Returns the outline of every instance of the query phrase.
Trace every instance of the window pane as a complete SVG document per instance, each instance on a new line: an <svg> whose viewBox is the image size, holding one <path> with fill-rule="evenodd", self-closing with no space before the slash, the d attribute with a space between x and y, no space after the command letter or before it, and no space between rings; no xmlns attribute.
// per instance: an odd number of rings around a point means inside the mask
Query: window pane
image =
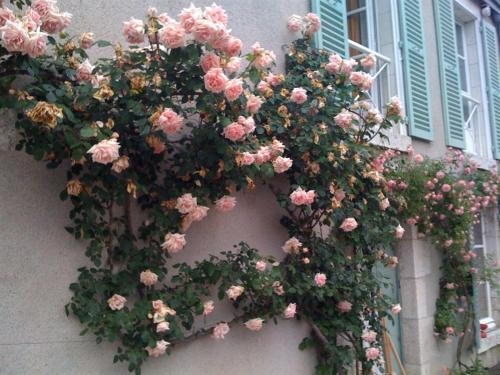
<svg viewBox="0 0 500 375"><path fill-rule="evenodd" d="M475 246L479 245L483 245L483 235L482 230L481 217L479 217L478 221L480 221L476 224L474 224L473 228L473 232L474 244Z"/></svg>
<svg viewBox="0 0 500 375"><path fill-rule="evenodd" d="M366 4L365 0L348 0L347 3L347 10L348 12L359 8L365 6Z"/></svg>
<svg viewBox="0 0 500 375"><path fill-rule="evenodd" d="M468 92L467 78L466 67L466 61L463 59L459 57L458 60L459 64L460 78L461 87L462 91L464 91Z"/></svg>
<svg viewBox="0 0 500 375"><path fill-rule="evenodd" d="M456 34L457 50L459 55L464 56L464 48L463 33L463 29L462 25L458 24L455 25L456 30Z"/></svg>
<svg viewBox="0 0 500 375"><path fill-rule="evenodd" d="M486 289L486 284L487 283L483 282L479 284L477 289L478 291L479 313L479 319L484 318L489 316L488 305L488 301Z"/></svg>
<svg viewBox="0 0 500 375"><path fill-rule="evenodd" d="M348 17L348 29L349 39L354 41L365 46L368 46L368 42L367 23L366 10L361 12L357 13Z"/></svg>

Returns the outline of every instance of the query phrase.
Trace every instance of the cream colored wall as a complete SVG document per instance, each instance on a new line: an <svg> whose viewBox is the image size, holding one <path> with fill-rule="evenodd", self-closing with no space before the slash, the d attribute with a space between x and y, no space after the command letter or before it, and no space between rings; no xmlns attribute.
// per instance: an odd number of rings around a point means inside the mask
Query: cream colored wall
<svg viewBox="0 0 500 375"><path fill-rule="evenodd" d="M3 139L0 145L0 268L0 375L78 375L127 374L125 366L112 364L114 346L107 343L96 345L92 336L78 336L82 327L73 317L66 318L63 307L70 297L68 286L77 276L77 268L85 264L84 244L76 242L63 228L70 222L67 216L70 207L58 200L58 195L65 185L64 170L51 171L22 153L11 150L11 132L5 123L13 120L0 116ZM305 375L314 373L315 358L313 352L300 352L297 347L303 337L308 334L308 328L297 322L287 321L276 326L270 323L259 334L237 327L221 342L207 338L176 348L172 356L149 361L143 368L143 374L216 375L227 373L235 375L285 374ZM287 235L279 223L281 213L273 197L266 188L260 187L255 191L237 194L238 206L233 212L226 214L211 212L206 220L193 226L187 236L189 244L175 260L191 262L222 250L230 250L235 243L244 240L266 253L281 256L281 246ZM284 0L264 1L228 0L217 2L226 8L230 18L229 25L235 35L242 38L247 49L256 41L260 41L264 47L275 50L282 63L280 46L292 40L286 29L286 20L291 13L304 14L308 9L307 0L288 1ZM150 4L173 15L183 7L189 5L189 1L134 1L108 0L95 1L62 0L59 7L74 14L71 32L94 31L97 38L123 41L121 35L121 22L132 16L142 18ZM217 319L229 318L227 305L221 305ZM195 1L198 6L210 5L212 1Z"/></svg>

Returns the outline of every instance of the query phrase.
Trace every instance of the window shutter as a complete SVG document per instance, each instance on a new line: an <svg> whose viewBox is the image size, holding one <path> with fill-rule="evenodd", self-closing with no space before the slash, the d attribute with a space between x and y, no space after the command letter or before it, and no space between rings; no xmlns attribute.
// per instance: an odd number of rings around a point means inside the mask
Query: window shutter
<svg viewBox="0 0 500 375"><path fill-rule="evenodd" d="M403 62L404 66L405 88L410 135L419 138L427 140L432 140L433 136L429 95L427 69L425 50L425 42L421 9L421 0L401 0L400 5L401 31Z"/></svg>
<svg viewBox="0 0 500 375"><path fill-rule="evenodd" d="M456 36L453 0L435 0L435 20L439 62L441 85L441 92L446 140L446 145L459 148L465 148L464 122L458 62L458 55L456 43Z"/></svg>
<svg viewBox="0 0 500 375"><path fill-rule="evenodd" d="M345 0L312 0L312 11L320 17L321 23L320 31L316 33L314 41L317 48L324 49L338 54L344 57L347 57L348 52L348 41L347 26L346 5Z"/></svg>
<svg viewBox="0 0 500 375"><path fill-rule="evenodd" d="M487 89L490 115L490 120L492 132L493 149L495 159L500 159L500 74L499 61L497 32L494 26L483 21L482 28L485 60Z"/></svg>

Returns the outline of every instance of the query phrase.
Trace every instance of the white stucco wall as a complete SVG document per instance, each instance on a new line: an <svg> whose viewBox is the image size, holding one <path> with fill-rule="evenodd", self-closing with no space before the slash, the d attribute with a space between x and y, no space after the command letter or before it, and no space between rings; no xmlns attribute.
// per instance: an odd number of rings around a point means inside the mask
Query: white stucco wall
<svg viewBox="0 0 500 375"><path fill-rule="evenodd" d="M112 363L114 347L107 343L96 345L92 336L78 336L82 327L73 317L66 318L63 307L70 297L68 286L77 276L77 268L85 264L84 244L76 242L63 228L70 222L67 216L69 207L58 200L58 195L65 185L64 170L51 171L22 153L9 148L9 142L5 136L0 148L0 257L0 375L68 375L127 374L126 366ZM313 352L300 352L297 347L303 337L308 334L308 328L297 322L286 321L277 326L269 323L259 334L235 327L222 343L206 338L175 348L172 356L149 361L143 368L143 374L216 375L227 373L235 375L274 374L306 375L314 373L315 358ZM214 252L231 249L233 244L243 240L269 254L281 255L281 246L287 235L278 222L281 214L273 196L263 187L255 191L238 194L238 209L225 215L212 213L205 221L194 226L188 235L189 245L179 257L179 261L201 259ZM257 40L266 48L275 50L282 65L281 46L292 39L286 28L286 20L291 13L303 14L308 11L308 1L225 0L217 2L226 8L230 18L229 25L235 35L241 38L247 50ZM98 39L117 40L123 42L121 35L122 22L132 16L142 18L150 5L175 16L182 7L188 6L191 1L92 0L60 0L59 7L74 14L70 32L93 31ZM12 120L2 116L0 120L3 135L11 134L4 125ZM210 5L213 1L197 0L196 6ZM227 307L222 307L220 318L227 317Z"/></svg>

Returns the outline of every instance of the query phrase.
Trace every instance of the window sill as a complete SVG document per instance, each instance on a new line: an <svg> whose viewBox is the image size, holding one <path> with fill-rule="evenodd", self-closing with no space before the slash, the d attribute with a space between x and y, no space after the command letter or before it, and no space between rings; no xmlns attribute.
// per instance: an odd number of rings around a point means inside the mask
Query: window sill
<svg viewBox="0 0 500 375"><path fill-rule="evenodd" d="M478 155L467 153L470 158L478 164L480 169L490 169L495 166L496 166L496 160Z"/></svg>
<svg viewBox="0 0 500 375"><path fill-rule="evenodd" d="M408 147L412 144L412 140L410 136L401 134L398 129L396 124L396 126L386 131L385 135L388 139L384 140L377 136L370 143L375 145L406 152Z"/></svg>
<svg viewBox="0 0 500 375"><path fill-rule="evenodd" d="M478 354L481 354L500 344L500 328L497 328L497 329L487 332L488 337L480 339L478 350Z"/></svg>

